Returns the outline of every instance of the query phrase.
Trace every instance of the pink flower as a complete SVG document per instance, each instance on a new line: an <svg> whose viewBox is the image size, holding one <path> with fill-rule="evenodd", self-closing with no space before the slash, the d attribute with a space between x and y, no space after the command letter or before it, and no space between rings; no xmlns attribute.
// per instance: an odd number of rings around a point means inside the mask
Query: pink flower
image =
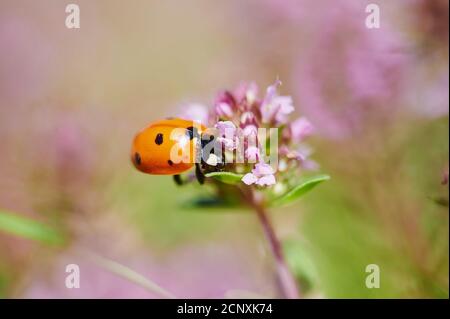
<svg viewBox="0 0 450 319"><path fill-rule="evenodd" d="M270 165L263 163L257 163L251 173L247 173L242 179L242 180L245 184L250 185L255 184L261 186L268 186L276 184L276 182L273 169Z"/></svg>
<svg viewBox="0 0 450 319"><path fill-rule="evenodd" d="M284 155L289 159L294 159L298 161L299 161L300 165L301 168L312 171L316 170L319 168L319 164L313 160L309 158L312 153L312 150L308 147L304 145L302 145L296 150L290 151L289 149L285 148L283 150Z"/></svg>
<svg viewBox="0 0 450 319"><path fill-rule="evenodd" d="M241 117L240 118L241 125L244 126L251 124L255 125L257 121L256 122L256 117L254 113L249 111L242 113Z"/></svg>
<svg viewBox="0 0 450 319"><path fill-rule="evenodd" d="M215 128L219 130L219 134L222 136L229 135L234 135L234 134L236 131L236 125L234 125L234 123L230 121L221 121L216 123Z"/></svg>
<svg viewBox="0 0 450 319"><path fill-rule="evenodd" d="M197 103L190 103L182 105L182 109L179 115L181 118L194 121L199 122L204 125L208 125L208 116L209 116L207 107L201 104Z"/></svg>
<svg viewBox="0 0 450 319"><path fill-rule="evenodd" d="M237 145L237 141L233 138L219 137L218 136L217 141L220 143L224 146L226 150L231 150L229 151L236 149Z"/></svg>
<svg viewBox="0 0 450 319"><path fill-rule="evenodd" d="M314 130L314 128L312 124L304 117L301 117L296 120L290 124L290 131L291 137L294 142L300 142L306 137L312 134Z"/></svg>
<svg viewBox="0 0 450 319"><path fill-rule="evenodd" d="M238 86L234 92L234 95L238 103L243 103L245 100L248 104L252 104L256 99L258 92L258 86L253 82L249 82L251 83L242 83Z"/></svg>
<svg viewBox="0 0 450 319"><path fill-rule="evenodd" d="M217 139L217 141L224 145L225 149L230 150L234 150L237 146L236 131L236 127L233 122L229 121L221 121L215 124L215 128L219 131L219 136Z"/></svg>
<svg viewBox="0 0 450 319"><path fill-rule="evenodd" d="M316 130L305 117L293 118L288 117L294 110L292 97L288 96L281 96L277 91L282 82L278 80L267 88L264 98L258 97L258 87L253 83L243 83L234 91L223 90L215 98L212 110L209 114L209 123L214 133L216 144L229 159L233 158L226 167L227 171L240 173L248 170L248 163L254 165L250 171L241 178L242 182L248 185L269 186L277 184L278 178L281 185L286 180L294 179L304 170L317 168L318 164L308 158L311 151L305 147L302 141ZM277 177L275 169L263 162L267 156L275 155L275 152L266 153L265 143L275 141L272 136L268 138L259 132L259 128L266 128L269 126L273 128L277 127L281 138L277 140L279 144L277 156L281 157L276 170L282 171L291 170L288 174L284 174ZM186 117L200 119L208 116L205 108L199 104L191 104L185 111L189 111ZM212 167L217 165L218 159L211 155L205 163Z"/></svg>
<svg viewBox="0 0 450 319"><path fill-rule="evenodd" d="M306 159L302 161L301 166L304 169L310 171L315 171L319 169L320 168L319 164L315 161L310 159Z"/></svg>
<svg viewBox="0 0 450 319"><path fill-rule="evenodd" d="M404 103L403 90L408 70L413 68L415 78L426 78L417 74L417 69L411 67L408 55L408 41L385 20L384 26L375 32L360 22L365 20L364 1L342 1L342 6L330 6L323 1L310 2L310 6L317 6L316 10L302 10L309 15L302 14L303 18L308 19L308 25L318 25L322 26L311 31L315 38L315 42L305 47L294 66L294 80L298 89L296 95L301 103L304 114L313 121L318 132L332 139L349 138L365 130L368 124L381 120L380 125L388 119L393 119L395 114Z"/></svg>
<svg viewBox="0 0 450 319"><path fill-rule="evenodd" d="M277 87L281 85L281 81L277 80L274 84L268 87L267 90L266 95L260 107L262 119L262 123L270 123L275 122L275 124L281 124L286 123L288 115L294 111L293 102L292 98L289 96L279 96L277 93Z"/></svg>
<svg viewBox="0 0 450 319"><path fill-rule="evenodd" d="M1 11L2 13L0 20L0 94L3 108L7 109L6 105L10 106L10 110L16 106L25 105L30 101L43 98L49 94L47 91L52 84L50 80L53 76L57 65L61 60L61 55L57 54L58 49L55 43L50 40L51 37L47 36L39 32L33 22L25 16L11 13L7 14L8 10L2 7Z"/></svg>
<svg viewBox="0 0 450 319"><path fill-rule="evenodd" d="M258 128L254 125L248 125L244 127L242 131L244 136L246 137L253 136L257 137Z"/></svg>
<svg viewBox="0 0 450 319"><path fill-rule="evenodd" d="M215 108L215 112L218 116L222 118L224 117L231 118L233 115L233 111L231 107L228 103L222 102L221 102L217 104Z"/></svg>
<svg viewBox="0 0 450 319"><path fill-rule="evenodd" d="M249 146L246 151L245 153L246 157L249 162L256 162L260 157L260 152L258 147L254 146Z"/></svg>
<svg viewBox="0 0 450 319"><path fill-rule="evenodd" d="M235 109L236 105L236 101L234 96L233 95L233 94L228 91L221 91L216 97L215 102L214 100L214 105L219 105L217 104L223 103L227 104L233 108L231 109Z"/></svg>

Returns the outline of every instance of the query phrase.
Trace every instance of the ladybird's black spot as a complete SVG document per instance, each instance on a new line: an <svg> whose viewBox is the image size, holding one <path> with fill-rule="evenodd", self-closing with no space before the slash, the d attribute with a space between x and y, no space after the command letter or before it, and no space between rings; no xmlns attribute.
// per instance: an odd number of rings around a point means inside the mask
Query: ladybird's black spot
<svg viewBox="0 0 450 319"><path fill-rule="evenodd" d="M192 127L188 127L186 128L187 132L187 136L188 135L190 140L194 139L193 138L198 136L198 132L197 128L190 126Z"/></svg>
<svg viewBox="0 0 450 319"><path fill-rule="evenodd" d="M163 134L161 133L159 133L156 135L155 142L157 145L161 145L163 142Z"/></svg>
<svg viewBox="0 0 450 319"><path fill-rule="evenodd" d="M168 160L168 164L171 166L173 166L174 163L172 162L174 161Z"/></svg>
<svg viewBox="0 0 450 319"><path fill-rule="evenodd" d="M134 155L134 159L136 164L139 165L141 165L141 158L140 154L136 152Z"/></svg>

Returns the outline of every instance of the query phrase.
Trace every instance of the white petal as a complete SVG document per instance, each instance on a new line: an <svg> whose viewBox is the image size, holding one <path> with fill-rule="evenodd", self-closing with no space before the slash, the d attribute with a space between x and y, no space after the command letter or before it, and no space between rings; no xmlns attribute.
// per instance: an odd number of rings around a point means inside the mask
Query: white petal
<svg viewBox="0 0 450 319"><path fill-rule="evenodd" d="M242 179L243 182L248 185L254 184L258 179L257 178L254 174L250 173L247 173Z"/></svg>
<svg viewBox="0 0 450 319"><path fill-rule="evenodd" d="M256 183L257 185L262 186L268 186L276 184L275 176L273 175L266 175L258 179L258 181Z"/></svg>
<svg viewBox="0 0 450 319"><path fill-rule="evenodd" d="M258 176L269 175L274 173L274 171L272 167L268 164L264 163L259 163L255 165L255 167L252 172L254 174Z"/></svg>
<svg viewBox="0 0 450 319"><path fill-rule="evenodd" d="M212 154L211 153L207 161L206 162L208 165L213 166L217 166L218 162L218 159L216 155Z"/></svg>

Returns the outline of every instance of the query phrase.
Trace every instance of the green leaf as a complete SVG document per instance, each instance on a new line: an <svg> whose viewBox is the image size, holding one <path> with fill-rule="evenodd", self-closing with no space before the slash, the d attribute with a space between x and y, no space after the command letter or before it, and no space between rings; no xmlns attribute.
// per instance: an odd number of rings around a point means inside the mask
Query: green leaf
<svg viewBox="0 0 450 319"><path fill-rule="evenodd" d="M0 230L7 233L25 238L38 241L49 244L56 245L61 244L63 241L61 234L60 234L52 228L47 225L43 224L39 222L19 215L4 211L0 211Z"/></svg>
<svg viewBox="0 0 450 319"><path fill-rule="evenodd" d="M240 182L244 175L242 174L238 174L230 172L213 172L205 174L206 177L210 177L214 178L219 181L226 184L234 185Z"/></svg>
<svg viewBox="0 0 450 319"><path fill-rule="evenodd" d="M131 282L138 285L155 294L162 298L175 299L176 297L171 293L160 286L155 282L151 280L130 268L126 266L114 261L96 254L89 252L85 252L85 255L99 266L106 270Z"/></svg>
<svg viewBox="0 0 450 319"><path fill-rule="evenodd" d="M316 186L321 183L330 179L330 176L326 175L318 175L304 180L298 185L283 195L279 197L272 201L271 206L279 206L286 205L292 203L297 200Z"/></svg>
<svg viewBox="0 0 450 319"><path fill-rule="evenodd" d="M219 208L217 209L226 208L239 207L239 201L225 198L221 197L211 196L198 196L200 197L195 197L183 203L183 207L188 209L205 208Z"/></svg>

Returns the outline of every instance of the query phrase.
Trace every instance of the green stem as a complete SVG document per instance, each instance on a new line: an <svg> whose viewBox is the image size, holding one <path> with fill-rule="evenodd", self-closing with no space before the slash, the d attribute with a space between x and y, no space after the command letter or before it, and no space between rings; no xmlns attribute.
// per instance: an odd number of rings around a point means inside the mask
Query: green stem
<svg viewBox="0 0 450 319"><path fill-rule="evenodd" d="M259 202L255 198L254 192L252 191L247 193L247 197L256 213L263 228L264 234L268 242L275 261L279 284L284 297L290 299L297 299L300 297L299 288L296 281L289 268L284 257L282 246L276 235L267 213L266 209L263 204Z"/></svg>

